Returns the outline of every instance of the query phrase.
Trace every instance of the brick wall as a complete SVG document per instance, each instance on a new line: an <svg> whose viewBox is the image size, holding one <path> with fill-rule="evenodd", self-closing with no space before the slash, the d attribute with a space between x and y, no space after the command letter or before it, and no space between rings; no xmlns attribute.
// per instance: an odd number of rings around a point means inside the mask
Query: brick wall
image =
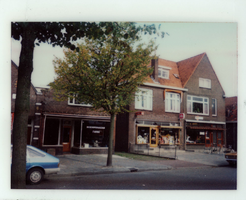
<svg viewBox="0 0 246 200"><path fill-rule="evenodd" d="M129 115L129 133L128 137L129 139L129 143L135 143L136 139L135 130L136 129L135 122L137 120L157 121L166 122L179 122L179 113L175 113L165 112L165 104L164 97L163 92L164 94L164 89L160 88L144 86L140 86L140 88L150 89L153 90L153 107L152 111L142 110L136 110L137 111L143 111L145 115L141 115L135 116L135 112L130 112ZM133 111L135 110L135 106L135 102L134 100L130 106L130 110ZM181 107L180 109L182 113L183 111L183 103L181 103Z"/></svg>
<svg viewBox="0 0 246 200"><path fill-rule="evenodd" d="M208 97L209 99L209 116L202 116L204 117L204 121L216 121L225 122L225 98L223 98L224 92L216 75L213 69L207 56L205 55L199 64L197 68L187 83L185 87L186 88L188 89L184 97L184 103L185 107L186 119L190 119L194 120L195 115L189 114L187 114L187 94L192 95L204 97ZM203 78L210 79L211 81L211 89L201 88L199 88L199 78ZM217 116L212 116L212 108L211 101L212 103L212 98L218 99L217 100Z"/></svg>

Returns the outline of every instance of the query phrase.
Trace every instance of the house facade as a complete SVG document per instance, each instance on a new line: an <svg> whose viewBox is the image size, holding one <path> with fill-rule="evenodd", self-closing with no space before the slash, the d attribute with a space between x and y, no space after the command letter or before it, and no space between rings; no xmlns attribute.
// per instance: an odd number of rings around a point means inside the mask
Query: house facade
<svg viewBox="0 0 246 200"><path fill-rule="evenodd" d="M217 76L212 66L206 53L204 53L188 59L178 62L179 70L182 84L184 88L189 90L184 94L184 111L185 115L184 124L185 136L186 140L185 145L186 145L185 149L204 149L204 147L210 148L211 147L222 147L226 145L226 124L225 113L225 94Z"/></svg>
<svg viewBox="0 0 246 200"><path fill-rule="evenodd" d="M131 145L139 146L146 145L151 147L175 145L184 150L190 149L195 150L213 146L221 146L225 145L225 105L224 92L209 60L205 52L197 56L178 62L174 62L162 59L152 60L150 66L154 68L153 74L145 80L144 84L139 86L139 92L135 94L135 101L129 107L130 113L121 114L117 117L116 136L116 151L128 151Z"/></svg>
<svg viewBox="0 0 246 200"><path fill-rule="evenodd" d="M103 153L107 153L108 149L109 132L110 116L102 112L92 110L90 105L87 105L77 101L76 98L70 99L66 101L58 101L54 100L53 91L48 87L35 87L32 85L30 89L30 110L28 122L28 135L27 144L29 144L37 147L55 155L58 155L70 152L71 153L80 154ZM13 123L16 90L18 75L18 68L12 61L12 87L11 91L12 99L11 105L12 121Z"/></svg>

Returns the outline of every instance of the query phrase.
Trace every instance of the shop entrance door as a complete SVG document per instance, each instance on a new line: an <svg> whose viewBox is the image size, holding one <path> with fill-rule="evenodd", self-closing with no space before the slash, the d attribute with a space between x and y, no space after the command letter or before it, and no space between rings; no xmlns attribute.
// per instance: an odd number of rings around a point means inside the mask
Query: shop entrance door
<svg viewBox="0 0 246 200"><path fill-rule="evenodd" d="M205 147L211 147L213 139L213 137L212 139L213 135L212 132L207 131L205 137Z"/></svg>
<svg viewBox="0 0 246 200"><path fill-rule="evenodd" d="M63 152L70 152L71 142L71 134L72 130L71 132L72 128L69 126L64 126L63 129L63 143L62 141L63 147Z"/></svg>
<svg viewBox="0 0 246 200"><path fill-rule="evenodd" d="M150 128L150 147L157 147L158 143L158 128Z"/></svg>

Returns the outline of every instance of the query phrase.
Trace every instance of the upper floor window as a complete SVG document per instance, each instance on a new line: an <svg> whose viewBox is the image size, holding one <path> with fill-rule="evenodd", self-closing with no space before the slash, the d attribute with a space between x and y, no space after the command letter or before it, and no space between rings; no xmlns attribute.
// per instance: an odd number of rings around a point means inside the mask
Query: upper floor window
<svg viewBox="0 0 246 200"><path fill-rule="evenodd" d="M73 95L75 96L72 98L68 97L68 105L84 106L86 106L90 107L91 105L90 104L86 104L82 102L79 101L77 97L76 99L77 95Z"/></svg>
<svg viewBox="0 0 246 200"><path fill-rule="evenodd" d="M158 71L158 77L166 79L169 79L169 70L165 69L163 69L159 68Z"/></svg>
<svg viewBox="0 0 246 200"><path fill-rule="evenodd" d="M176 93L166 92L165 97L165 111L168 112L174 112L179 113L180 111L180 94Z"/></svg>
<svg viewBox="0 0 246 200"><path fill-rule="evenodd" d="M217 99L212 99L212 116L217 116Z"/></svg>
<svg viewBox="0 0 246 200"><path fill-rule="evenodd" d="M206 88L210 89L211 87L211 80L209 79L199 78L199 87Z"/></svg>
<svg viewBox="0 0 246 200"><path fill-rule="evenodd" d="M148 89L144 89L140 88L138 92L136 92L135 97L135 109L152 110L153 104L153 91Z"/></svg>
<svg viewBox="0 0 246 200"><path fill-rule="evenodd" d="M209 99L205 97L200 97L188 95L187 98L187 113L190 114L196 114L205 115L209 115Z"/></svg>

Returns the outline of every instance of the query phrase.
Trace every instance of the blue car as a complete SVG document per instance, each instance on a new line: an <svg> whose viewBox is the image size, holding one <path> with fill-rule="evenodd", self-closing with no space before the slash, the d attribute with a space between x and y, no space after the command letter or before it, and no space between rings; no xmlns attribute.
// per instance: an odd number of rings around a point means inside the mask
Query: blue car
<svg viewBox="0 0 246 200"><path fill-rule="evenodd" d="M44 176L45 175L50 174L54 174L60 171L59 164L59 159L35 147L28 145L27 144L26 161L26 178L28 183L33 184L37 184L41 182Z"/></svg>

